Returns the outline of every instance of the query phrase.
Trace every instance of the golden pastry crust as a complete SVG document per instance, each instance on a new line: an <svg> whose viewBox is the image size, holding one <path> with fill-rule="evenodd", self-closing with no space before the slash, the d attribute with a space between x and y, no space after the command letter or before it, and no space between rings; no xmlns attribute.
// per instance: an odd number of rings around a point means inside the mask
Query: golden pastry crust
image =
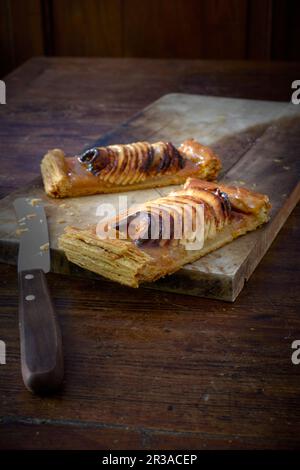
<svg viewBox="0 0 300 470"><path fill-rule="evenodd" d="M101 193L123 192L130 190L144 189L183 183L189 175L211 180L215 180L221 168L220 159L207 147L194 140L186 140L177 150L170 142L159 142L152 144L144 142L122 145L113 145L106 147L99 147L90 149L79 156L67 157L61 149L50 150L44 157L41 163L41 171L46 193L52 197L80 196Z"/></svg>
<svg viewBox="0 0 300 470"><path fill-rule="evenodd" d="M226 244L249 231L254 230L269 219L270 202L267 196L252 191L214 183L208 185L205 181L190 179L182 189L172 192L167 196L142 204L138 210L119 215L116 219L108 221L106 225L110 234L108 238L98 238L96 227L81 230L70 226L60 238L59 245L71 262L97 273L107 278L132 287L137 287L144 282L151 282L161 277L174 272L181 268L184 264L192 262ZM192 218L194 218L194 209L201 204L204 209L204 243L199 249L188 250L185 238L179 240L174 237L176 225L183 216L182 208L187 207L191 209ZM147 238L146 233L157 220L160 228L159 235L155 240ZM174 223L167 239L162 236L166 213ZM127 230L130 224L133 229L130 234Z"/></svg>

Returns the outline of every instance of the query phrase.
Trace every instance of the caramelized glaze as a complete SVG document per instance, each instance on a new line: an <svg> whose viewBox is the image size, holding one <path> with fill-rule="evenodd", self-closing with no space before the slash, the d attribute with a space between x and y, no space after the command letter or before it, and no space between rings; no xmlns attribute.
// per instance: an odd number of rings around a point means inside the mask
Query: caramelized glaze
<svg viewBox="0 0 300 470"><path fill-rule="evenodd" d="M198 173L200 169L206 165L210 165L212 177L220 170L220 162L210 149L193 140L188 140L177 149L171 142L159 142L152 144L145 142L140 142L123 145L113 145L105 147L96 147L89 149L79 156L66 158L65 163L68 177L73 188L78 187L97 187L100 183L105 186L119 186L136 185L147 180L153 180L154 182L164 176L175 175L183 178Z"/></svg>
<svg viewBox="0 0 300 470"><path fill-rule="evenodd" d="M137 212L118 216L116 220L108 221L108 226L124 234L137 245L141 247L147 244L147 247L159 245L161 247L171 244L175 245L184 244L190 234L185 232L185 228L189 228L193 231L197 226L196 224L197 212L201 205L204 211L204 239L214 237L217 230L221 230L229 221L231 214L231 207L228 197L226 193L214 188L212 190L197 188L195 189L179 190L169 194L168 196L144 203Z"/></svg>

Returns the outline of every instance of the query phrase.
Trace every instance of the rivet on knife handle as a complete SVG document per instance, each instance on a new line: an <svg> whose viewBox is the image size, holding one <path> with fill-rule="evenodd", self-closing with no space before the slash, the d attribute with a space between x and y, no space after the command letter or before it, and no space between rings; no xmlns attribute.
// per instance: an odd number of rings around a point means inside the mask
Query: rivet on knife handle
<svg viewBox="0 0 300 470"><path fill-rule="evenodd" d="M25 386L31 391L35 393L42 394L57 390L62 385L63 375L63 362L62 343L60 329L56 317L44 272L40 269L24 271L19 272L19 293L20 297L19 306L19 319L21 351L21 360L22 374Z"/></svg>

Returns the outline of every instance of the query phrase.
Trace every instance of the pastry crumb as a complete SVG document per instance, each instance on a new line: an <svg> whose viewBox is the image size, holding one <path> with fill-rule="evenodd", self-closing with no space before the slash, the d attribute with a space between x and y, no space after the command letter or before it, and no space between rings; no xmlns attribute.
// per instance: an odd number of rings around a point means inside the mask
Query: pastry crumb
<svg viewBox="0 0 300 470"><path fill-rule="evenodd" d="M31 206L35 206L39 204L42 200L43 199L37 198L32 198L29 202L29 203Z"/></svg>
<svg viewBox="0 0 300 470"><path fill-rule="evenodd" d="M40 250L43 251L48 251L49 249L49 242L46 243L40 246Z"/></svg>
<svg viewBox="0 0 300 470"><path fill-rule="evenodd" d="M28 228L18 228L16 231L16 235L18 235L18 236L22 234L23 232L27 232L28 230Z"/></svg>
<svg viewBox="0 0 300 470"><path fill-rule="evenodd" d="M60 224L65 223L67 222L63 219L58 219L57 222Z"/></svg>

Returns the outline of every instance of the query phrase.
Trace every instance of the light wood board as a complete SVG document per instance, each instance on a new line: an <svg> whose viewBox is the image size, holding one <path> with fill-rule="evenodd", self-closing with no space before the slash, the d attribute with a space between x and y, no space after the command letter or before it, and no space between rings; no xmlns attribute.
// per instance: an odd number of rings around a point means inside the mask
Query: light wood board
<svg viewBox="0 0 300 470"><path fill-rule="evenodd" d="M268 194L272 203L271 221L261 229L247 235L191 264L184 267L178 272L146 287L232 301L234 300L272 242L300 197L300 106L289 103L260 101L181 94L168 94L158 100L118 128L97 142L100 145L146 140L153 142L160 140L166 140L178 145L186 138L193 137L203 143L209 145L218 153L222 160L223 168L220 179ZM112 203L118 207L119 195L100 195L60 200L51 199L44 194L40 176L36 181L27 187L23 188L0 201L0 260L10 263L15 263L17 258L18 240L16 233L17 226L12 204L15 197L41 198L44 202L49 224L52 268L53 272L66 272L86 275L87 273L68 262L57 246L58 238L66 225L82 226L97 221L96 210L101 203ZM139 203L169 192L171 187L122 193L128 197L128 204Z"/></svg>

